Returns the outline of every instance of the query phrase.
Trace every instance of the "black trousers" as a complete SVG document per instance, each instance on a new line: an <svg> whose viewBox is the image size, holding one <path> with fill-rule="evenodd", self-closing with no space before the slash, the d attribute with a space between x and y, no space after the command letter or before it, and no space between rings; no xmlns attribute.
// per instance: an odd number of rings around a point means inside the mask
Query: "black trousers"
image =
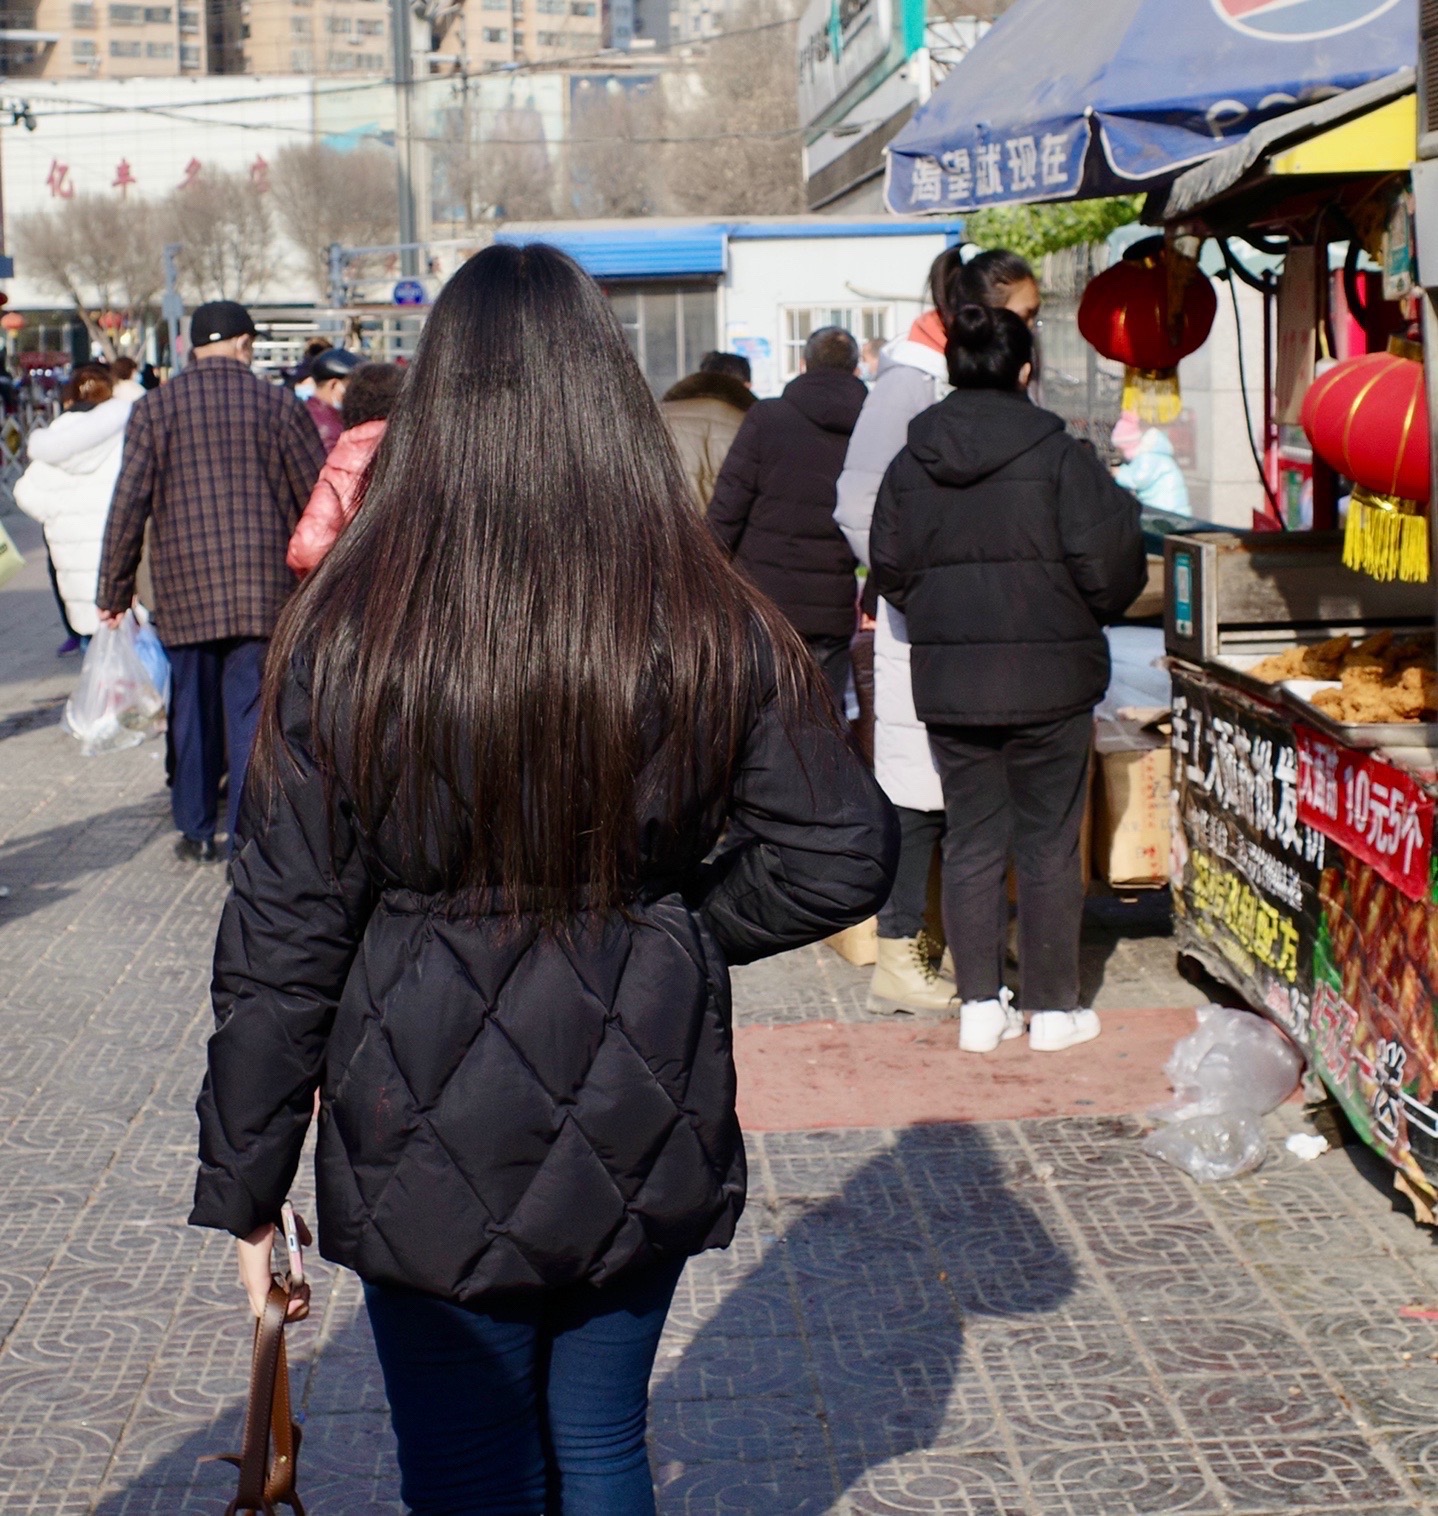
<svg viewBox="0 0 1438 1516"><path fill-rule="evenodd" d="M878 936L888 939L913 938L924 927L928 901L928 885L934 849L944 835L945 814L895 805L900 827L900 850L897 870L890 896L878 914Z"/></svg>
<svg viewBox="0 0 1438 1516"><path fill-rule="evenodd" d="M943 903L945 931L953 952L960 996L971 1001L993 998L1002 986L1008 919L1006 873L1011 854L1017 873L1020 977L1018 1008L1029 1011L1075 1009L1079 1004L1079 949L1084 893L1079 845L1090 764L1093 716L1087 711L1053 722L1024 726L980 727L930 727L930 738L943 786L947 816L943 853Z"/></svg>
<svg viewBox="0 0 1438 1516"><path fill-rule="evenodd" d="M850 637L828 637L812 636L804 639L820 668L833 693L836 705L842 720L845 712L845 697L849 680L851 662Z"/></svg>

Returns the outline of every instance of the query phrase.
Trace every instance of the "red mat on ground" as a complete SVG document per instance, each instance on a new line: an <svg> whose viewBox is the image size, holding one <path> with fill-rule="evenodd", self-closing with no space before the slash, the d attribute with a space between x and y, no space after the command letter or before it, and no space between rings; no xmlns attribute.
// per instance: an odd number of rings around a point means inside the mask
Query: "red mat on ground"
<svg viewBox="0 0 1438 1516"><path fill-rule="evenodd" d="M1103 1012L1103 1033L1097 1041L1060 1053L1033 1053L1024 1038L1011 1041L987 1056L959 1052L956 1022L809 1023L740 1027L736 1032L740 1118L745 1128L757 1131L789 1131L836 1127L901 1127L925 1123L1017 1119L1049 1116L1140 1113L1172 1093L1162 1070L1176 1041L1196 1026L1191 1008Z"/></svg>

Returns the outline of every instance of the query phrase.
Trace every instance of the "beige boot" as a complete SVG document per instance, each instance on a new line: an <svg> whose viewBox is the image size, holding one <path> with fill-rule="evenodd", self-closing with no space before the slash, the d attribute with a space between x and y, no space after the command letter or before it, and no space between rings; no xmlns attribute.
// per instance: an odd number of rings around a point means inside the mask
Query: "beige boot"
<svg viewBox="0 0 1438 1516"><path fill-rule="evenodd" d="M903 1011L935 1018L957 1015L956 984L933 966L928 937L921 931L915 938L903 939L878 938L878 957L871 986L870 1010L888 1013Z"/></svg>

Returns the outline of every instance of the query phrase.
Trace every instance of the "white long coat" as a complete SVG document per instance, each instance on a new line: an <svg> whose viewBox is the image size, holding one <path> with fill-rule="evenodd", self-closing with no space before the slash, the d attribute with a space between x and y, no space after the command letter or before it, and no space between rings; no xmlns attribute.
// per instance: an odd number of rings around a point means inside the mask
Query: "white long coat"
<svg viewBox="0 0 1438 1516"><path fill-rule="evenodd" d="M881 356L878 376L855 426L838 486L835 517L857 559L869 565L869 533L878 489L891 461L905 445L910 422L949 392L944 355L922 344L905 338L889 343ZM879 601L874 649L875 717L875 776L888 798L896 805L927 811L943 810L943 794L925 726L916 715L912 690L909 645L904 616L886 602Z"/></svg>
<svg viewBox="0 0 1438 1516"><path fill-rule="evenodd" d="M87 411L67 411L45 428L32 432L26 442L30 463L13 489L17 505L42 525L69 622L80 636L92 635L99 626L95 598L105 526L120 467L125 430L133 401L118 396Z"/></svg>

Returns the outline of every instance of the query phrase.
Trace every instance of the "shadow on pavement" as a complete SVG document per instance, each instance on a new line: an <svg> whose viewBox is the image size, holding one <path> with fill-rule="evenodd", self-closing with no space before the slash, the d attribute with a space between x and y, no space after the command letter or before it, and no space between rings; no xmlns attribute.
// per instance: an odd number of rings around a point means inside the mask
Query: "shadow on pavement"
<svg viewBox="0 0 1438 1516"><path fill-rule="evenodd" d="M1003 1157L977 1127L958 1125L904 1130L893 1147L871 1154L834 1195L808 1202L801 1197L806 1181L816 1195L841 1156L824 1152L826 1137L844 1140L846 1133L767 1136L763 1148L780 1199L774 1237L754 1270L736 1281L717 1309L694 1331L677 1365L655 1387L651 1426L663 1512L824 1513L878 1465L938 1444L998 1447L996 1414L977 1376L963 1361L965 1318L1026 1316L1055 1309L1074 1289L1074 1266L1032 1208L1013 1190ZM707 1270L702 1263L690 1269L675 1308L681 1314Z"/></svg>
<svg viewBox="0 0 1438 1516"><path fill-rule="evenodd" d="M167 796L160 794L140 802L16 837L0 845L0 882L10 893L0 900L0 928L73 893L64 886L83 875L125 864L162 829L169 828Z"/></svg>

